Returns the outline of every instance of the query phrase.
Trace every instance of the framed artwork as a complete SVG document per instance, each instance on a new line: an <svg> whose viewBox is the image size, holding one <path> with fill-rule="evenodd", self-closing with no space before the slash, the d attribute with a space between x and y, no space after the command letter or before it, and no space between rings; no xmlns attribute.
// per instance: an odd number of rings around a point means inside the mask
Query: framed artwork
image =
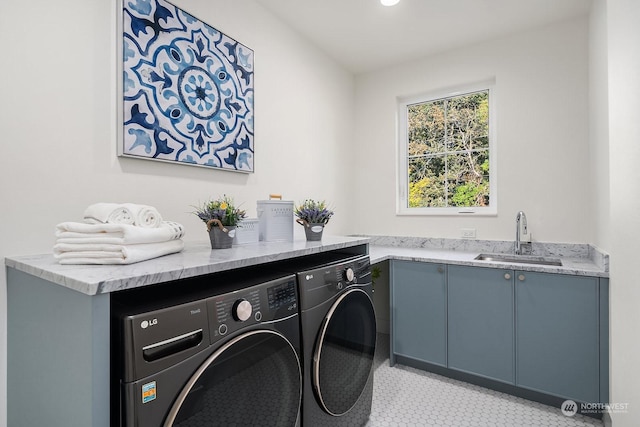
<svg viewBox="0 0 640 427"><path fill-rule="evenodd" d="M118 146L118 155L156 160L242 172L254 172L254 51L181 9L163 0L123 0L120 4L122 36L121 127L121 137Z"/></svg>

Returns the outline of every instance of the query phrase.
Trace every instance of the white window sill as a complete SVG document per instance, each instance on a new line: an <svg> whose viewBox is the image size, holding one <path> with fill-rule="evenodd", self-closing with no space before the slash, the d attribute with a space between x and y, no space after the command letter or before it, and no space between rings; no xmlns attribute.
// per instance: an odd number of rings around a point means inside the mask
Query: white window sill
<svg viewBox="0 0 640 427"><path fill-rule="evenodd" d="M487 208L399 208L396 212L396 216L441 216L464 217L491 216L497 216L497 208L489 207Z"/></svg>

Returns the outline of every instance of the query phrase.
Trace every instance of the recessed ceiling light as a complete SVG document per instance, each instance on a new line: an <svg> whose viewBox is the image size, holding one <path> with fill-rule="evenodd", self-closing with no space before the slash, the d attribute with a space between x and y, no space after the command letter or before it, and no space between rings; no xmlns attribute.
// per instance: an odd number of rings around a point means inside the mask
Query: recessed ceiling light
<svg viewBox="0 0 640 427"><path fill-rule="evenodd" d="M391 6L395 5L400 1L398 0L380 0L381 4L385 6Z"/></svg>

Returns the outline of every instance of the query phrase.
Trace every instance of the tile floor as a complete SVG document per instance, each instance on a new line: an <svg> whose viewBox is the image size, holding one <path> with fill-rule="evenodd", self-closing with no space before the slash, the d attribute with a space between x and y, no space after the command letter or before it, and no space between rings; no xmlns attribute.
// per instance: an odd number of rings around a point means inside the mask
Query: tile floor
<svg viewBox="0 0 640 427"><path fill-rule="evenodd" d="M413 426L417 427L436 426L467 427L556 427L600 427L604 424L599 420L579 415L571 417L564 416L559 409L466 383L401 365L389 368L389 335L379 335L376 353L374 389L372 411L367 427Z"/></svg>

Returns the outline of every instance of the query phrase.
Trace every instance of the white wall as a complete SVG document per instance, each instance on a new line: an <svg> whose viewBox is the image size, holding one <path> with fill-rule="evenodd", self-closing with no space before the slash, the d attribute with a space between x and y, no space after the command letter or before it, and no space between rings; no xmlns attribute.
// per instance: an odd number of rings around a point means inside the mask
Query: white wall
<svg viewBox="0 0 640 427"><path fill-rule="evenodd" d="M85 206L98 201L128 201L153 205L168 219L183 223L188 231L185 240L208 242L204 225L190 213L194 204L225 193L233 196L254 217L256 201L267 198L269 193L282 193L285 199L299 201L307 197L328 199L337 210L327 232L331 234L347 233L349 196L344 184L351 181L349 148L352 136L354 78L251 0L173 0L175 4L255 50L256 173L249 175L141 160L117 158L116 153L115 106L115 0L36 0L27 2L0 2L0 39L2 46L0 65L0 128L2 152L0 156L0 257L50 252L54 242L53 229L58 222L80 219ZM0 277L0 426L6 418L6 281L4 273Z"/></svg>
<svg viewBox="0 0 640 427"><path fill-rule="evenodd" d="M609 110L610 228L611 254L610 316L611 348L611 402L629 405L627 412L612 413L613 426L618 427L636 427L640 421L640 388L638 384L640 377L640 341L637 334L640 329L640 288L637 277L638 247L640 240L640 199L638 189L640 178L640 119L640 77L640 52L637 47L640 40L640 3L636 0L608 0L606 13L607 23Z"/></svg>
<svg viewBox="0 0 640 427"><path fill-rule="evenodd" d="M356 140L359 166L354 194L359 222L355 224L357 233L460 238L460 228L476 228L478 239L514 240L515 236L515 217L518 210L525 210L534 241L589 243L593 237L589 179L588 108L588 25L586 17L493 41L470 46L368 74L358 75L356 83ZM496 78L496 87L498 195L498 215L493 217L416 217L396 216L396 98L484 80Z"/></svg>
<svg viewBox="0 0 640 427"><path fill-rule="evenodd" d="M593 196L589 198L590 206L593 216L595 232L591 243L606 251L610 249L610 217L609 188L610 184L609 153L608 73L606 0L595 0L592 5L589 23L589 137L591 184L593 191Z"/></svg>

